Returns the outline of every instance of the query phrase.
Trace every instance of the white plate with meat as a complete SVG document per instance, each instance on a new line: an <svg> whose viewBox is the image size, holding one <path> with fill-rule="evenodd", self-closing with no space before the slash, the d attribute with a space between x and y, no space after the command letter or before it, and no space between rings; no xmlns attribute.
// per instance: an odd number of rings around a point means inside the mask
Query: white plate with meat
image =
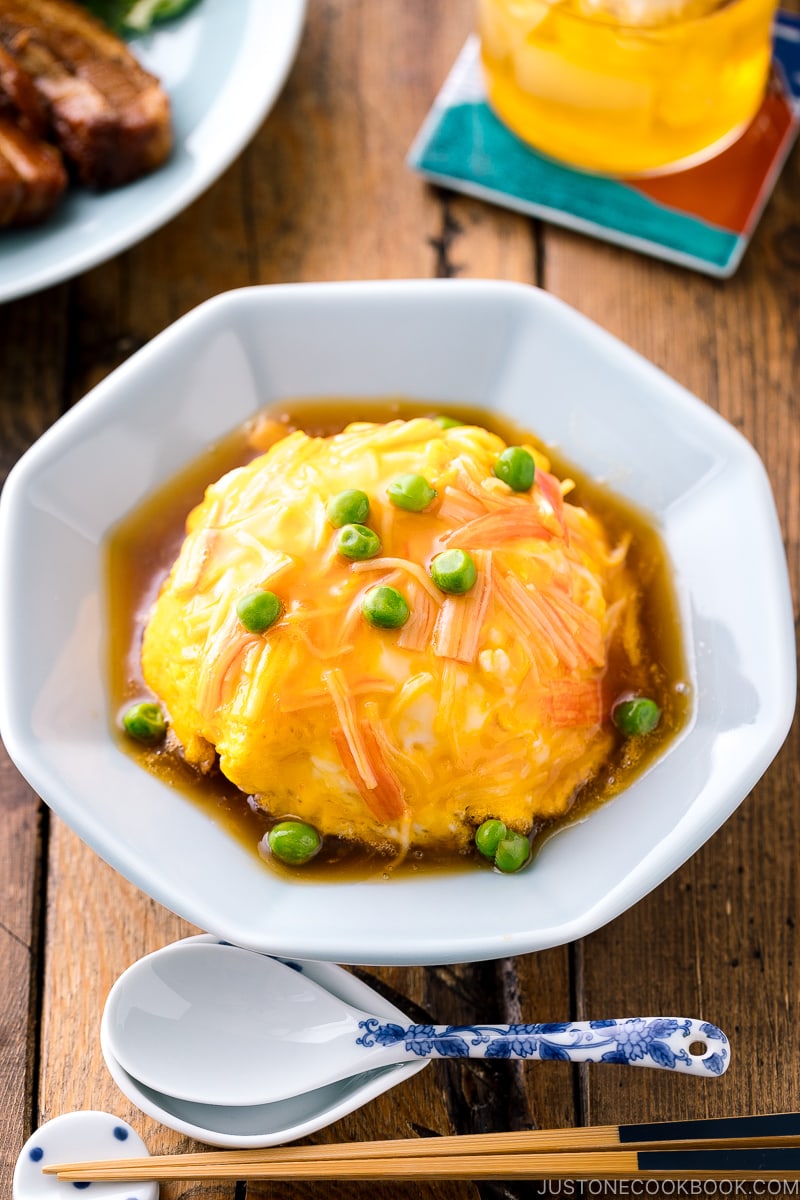
<svg viewBox="0 0 800 1200"><path fill-rule="evenodd" d="M202 0L181 18L127 43L143 67L158 77L170 100L174 146L166 164L130 183L102 192L71 184L47 220L28 228L0 228L0 303L31 294L78 275L134 245L182 211L223 173L254 135L272 107L284 83L299 46L307 0Z"/></svg>

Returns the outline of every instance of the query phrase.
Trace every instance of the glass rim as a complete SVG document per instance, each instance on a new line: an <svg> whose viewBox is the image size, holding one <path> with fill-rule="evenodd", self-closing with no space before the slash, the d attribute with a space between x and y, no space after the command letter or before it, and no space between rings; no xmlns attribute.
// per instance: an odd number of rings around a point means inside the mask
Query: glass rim
<svg viewBox="0 0 800 1200"><path fill-rule="evenodd" d="M596 16L586 12L564 7L561 0L539 0L546 8L558 8L562 18L596 28L603 28L641 38L664 34L674 30L684 30L702 26L709 26L723 18L725 14L748 7L768 11L771 23L780 0L723 0L711 11L686 18L663 19L651 24L631 24L629 20L615 20L609 12L601 12ZM491 7L497 0L483 0ZM502 5L508 0L500 0Z"/></svg>

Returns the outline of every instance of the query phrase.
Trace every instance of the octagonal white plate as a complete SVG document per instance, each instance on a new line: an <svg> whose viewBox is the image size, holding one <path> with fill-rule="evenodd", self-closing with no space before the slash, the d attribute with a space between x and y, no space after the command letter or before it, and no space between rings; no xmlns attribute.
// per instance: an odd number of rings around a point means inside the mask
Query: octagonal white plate
<svg viewBox="0 0 800 1200"><path fill-rule="evenodd" d="M202 928L245 946L282 956L352 963L437 963L494 958L570 942L619 915L683 863L741 803L775 756L788 731L795 705L795 648L792 608L782 541L769 481L754 449L711 409L592 323L537 288L483 281L403 282L289 285L245 289L216 298L184 317L120 367L49 430L13 470L0 500L0 727L12 759L49 804L113 866L158 900ZM693 692L692 719L658 762L616 798L547 841L531 868L511 877L485 871L311 884L280 879L181 793L152 777L119 750L112 735L105 671L103 541L110 527L148 492L265 404L292 396L368 396L400 394L442 405L480 405L506 414L651 514L660 529L675 571Z"/></svg>

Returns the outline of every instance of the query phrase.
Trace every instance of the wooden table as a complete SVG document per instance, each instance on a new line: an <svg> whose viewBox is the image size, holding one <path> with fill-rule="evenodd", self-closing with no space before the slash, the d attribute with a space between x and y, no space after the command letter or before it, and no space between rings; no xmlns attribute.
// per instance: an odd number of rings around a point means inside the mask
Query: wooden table
<svg viewBox="0 0 800 1200"><path fill-rule="evenodd" d="M220 181L178 218L132 250L71 282L0 308L0 470L3 476L29 445L92 386L170 322L208 297L235 286L282 281L448 276L513 279L542 285L644 354L730 420L752 441L767 465L781 518L794 586L800 585L800 203L800 147L792 154L738 274L724 283L428 187L403 165L408 146L473 23L472 0L312 0L299 57L280 101L251 144ZM368 976L394 992L407 1011L444 1021L546 1019L651 1012L697 1014L722 1025L732 1037L735 1060L724 1080L699 1081L662 1072L442 1061L318 1136L325 1141L800 1109L800 1026L796 1010L800 751L796 725L779 757L733 817L681 870L626 914L587 939L543 953L476 965L376 970ZM154 1152L192 1149L192 1144L133 1109L110 1080L101 1057L97 1032L104 997L115 978L133 959L192 930L121 879L50 813L3 755L0 777L0 1195L9 1196L15 1156L34 1127L60 1113L81 1108L107 1109L133 1122ZM523 1196L522 1186L443 1183L427 1185L283 1185L286 1196ZM242 1185L164 1185L163 1197L245 1197ZM247 1199L274 1194L264 1185L249 1185Z"/></svg>

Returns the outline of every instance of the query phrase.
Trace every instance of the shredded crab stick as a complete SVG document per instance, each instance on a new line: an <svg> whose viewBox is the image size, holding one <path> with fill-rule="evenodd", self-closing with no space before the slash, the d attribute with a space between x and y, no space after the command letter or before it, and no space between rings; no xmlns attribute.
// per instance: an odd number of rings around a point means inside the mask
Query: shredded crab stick
<svg viewBox="0 0 800 1200"><path fill-rule="evenodd" d="M280 708L283 713L296 713L308 708L325 706L331 703L333 697L329 686L315 691L292 692L287 689L281 693ZM379 677L364 677L357 682L346 686L346 692L350 698L394 693L394 685Z"/></svg>
<svg viewBox="0 0 800 1200"><path fill-rule="evenodd" d="M439 612L433 632L433 646L436 655L457 660L466 663L474 663L477 653L484 620L490 599L492 574L492 555L488 552L477 552L474 557L477 570L477 580L466 596L450 596L444 602Z"/></svg>
<svg viewBox="0 0 800 1200"><path fill-rule="evenodd" d="M440 608L438 600L431 597L428 588L417 585L411 595L411 616L401 630L397 642L398 647L411 651L423 652L432 643L436 621Z"/></svg>
<svg viewBox="0 0 800 1200"><path fill-rule="evenodd" d="M600 679L580 680L565 679L552 682L548 693L547 702L553 724L559 727L586 727L599 725L602 718L602 700Z"/></svg>
<svg viewBox="0 0 800 1200"><path fill-rule="evenodd" d="M376 819L385 824L402 816L405 810L402 788L386 762L379 741L369 721L365 719L358 721L355 716L354 698L340 669L325 672L324 679L329 689L342 727L332 730L332 737L346 769Z"/></svg>
<svg viewBox="0 0 800 1200"><path fill-rule="evenodd" d="M561 483L555 476L541 468L536 475L536 484L552 511L559 525L562 534L568 542L568 533L564 513L564 496Z"/></svg>
<svg viewBox="0 0 800 1200"><path fill-rule="evenodd" d="M441 603L441 595L436 589L420 564L407 559L386 556L352 564L354 573L361 573L371 571L377 571L398 570L412 575L418 584L424 589L435 603Z"/></svg>
<svg viewBox="0 0 800 1200"><path fill-rule="evenodd" d="M330 692L340 725L339 731L346 742L353 765L365 788L374 790L377 786L377 779L370 762L368 752L363 740L362 730L357 718L353 696L346 683L343 673L339 667L324 672L323 679Z"/></svg>
<svg viewBox="0 0 800 1200"><path fill-rule="evenodd" d="M516 539L552 539L555 535L554 531L534 506L516 507L492 512L476 518L448 535L443 541L446 546L474 549L492 549Z"/></svg>
<svg viewBox="0 0 800 1200"><path fill-rule="evenodd" d="M244 629L233 611L206 647L197 688L197 709L205 716L212 717L223 703L226 681L237 663L241 661L249 649L259 644L259 639Z"/></svg>
<svg viewBox="0 0 800 1200"><path fill-rule="evenodd" d="M458 487L449 486L444 489L443 496L439 506L438 515L441 519L451 523L455 527L462 525L486 513L486 505L481 499Z"/></svg>
<svg viewBox="0 0 800 1200"><path fill-rule="evenodd" d="M143 638L142 663L145 680L168 714L170 735L189 763L205 766L211 752L223 773L273 819L303 821L320 832L383 849L435 846L460 851L472 844L477 822L494 817L523 834L542 816L565 811L608 749L610 717L602 711L601 686L613 642L616 661L639 651L636 591L623 544L612 548L600 523L566 496L572 486L552 474L545 456L531 447L513 447L480 426L444 427L430 418L356 423L328 438L293 432L215 482L189 516L185 544L149 615ZM260 588L273 594L274 623L247 629L235 616ZM504 477L499 465L515 458L526 465L526 478ZM504 761L504 787L490 786L489 762Z"/></svg>
<svg viewBox="0 0 800 1200"><path fill-rule="evenodd" d="M348 774L357 788L372 816L383 825L388 825L402 818L406 812L401 785L385 761L374 731L367 721L361 721L360 726L361 740L371 759L370 770L375 782L373 786L368 786L361 769L352 755L351 743L345 736L342 730L333 730L332 735Z"/></svg>

